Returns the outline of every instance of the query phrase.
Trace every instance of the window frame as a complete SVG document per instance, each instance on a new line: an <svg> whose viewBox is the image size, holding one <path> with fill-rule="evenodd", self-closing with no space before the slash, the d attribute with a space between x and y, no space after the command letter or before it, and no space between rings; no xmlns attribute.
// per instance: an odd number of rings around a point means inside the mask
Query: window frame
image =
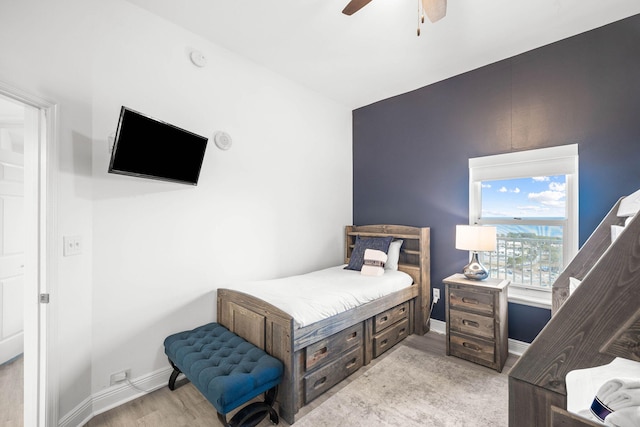
<svg viewBox="0 0 640 427"><path fill-rule="evenodd" d="M529 224L559 225L563 226L563 268L572 260L578 250L578 232L579 228L578 201L578 169L579 163L578 144L567 145L473 158L469 158L469 224L515 224L518 220L506 218L493 218L485 220L481 217L482 203L481 196L482 192L481 181L523 178L541 176L566 175L565 197L566 220L538 220L532 218L520 223ZM551 289L537 289L513 283L509 288L509 301L545 308L551 308Z"/></svg>

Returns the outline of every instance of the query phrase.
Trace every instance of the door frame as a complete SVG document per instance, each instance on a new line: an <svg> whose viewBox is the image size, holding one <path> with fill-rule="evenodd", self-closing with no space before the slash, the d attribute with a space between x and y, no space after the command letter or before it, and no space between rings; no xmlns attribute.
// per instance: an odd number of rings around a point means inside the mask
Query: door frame
<svg viewBox="0 0 640 427"><path fill-rule="evenodd" d="M58 107L56 103L0 82L0 94L38 110L32 117L37 122L37 129L25 129L25 189L24 193L25 207L25 258L24 339L24 426L56 426L58 421L58 381L55 361L56 326L55 303L59 253L57 222L57 185L58 181L57 156ZM49 294L52 303L40 303L41 294ZM34 264L37 268L27 268Z"/></svg>

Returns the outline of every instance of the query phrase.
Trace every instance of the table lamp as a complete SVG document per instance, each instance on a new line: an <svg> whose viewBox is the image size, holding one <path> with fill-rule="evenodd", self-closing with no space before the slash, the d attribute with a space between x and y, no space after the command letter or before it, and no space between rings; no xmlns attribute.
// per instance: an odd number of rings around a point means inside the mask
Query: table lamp
<svg viewBox="0 0 640 427"><path fill-rule="evenodd" d="M479 262L478 255L478 251L495 251L497 246L496 241L496 227L471 225L456 225L456 249L463 250L472 251L472 257L468 265L464 266L463 273L466 278L474 280L485 280L489 275L488 270Z"/></svg>

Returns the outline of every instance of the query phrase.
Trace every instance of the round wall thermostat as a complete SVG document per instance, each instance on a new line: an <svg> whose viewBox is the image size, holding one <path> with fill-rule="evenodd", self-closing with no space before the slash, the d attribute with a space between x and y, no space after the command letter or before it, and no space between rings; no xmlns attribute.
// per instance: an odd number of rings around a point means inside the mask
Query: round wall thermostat
<svg viewBox="0 0 640 427"><path fill-rule="evenodd" d="M231 147L232 143L232 139L230 135L225 132L221 131L219 131L214 134L214 141L217 147L222 150L227 150Z"/></svg>

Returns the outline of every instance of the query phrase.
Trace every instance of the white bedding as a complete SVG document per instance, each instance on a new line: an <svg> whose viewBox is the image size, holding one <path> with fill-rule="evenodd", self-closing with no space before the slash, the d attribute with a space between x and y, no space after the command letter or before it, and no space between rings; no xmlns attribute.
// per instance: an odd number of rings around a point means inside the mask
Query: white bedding
<svg viewBox="0 0 640 427"><path fill-rule="evenodd" d="M640 378L640 362L630 360L621 358L615 358L612 362L606 365L582 369L578 369L568 372L566 376L567 404L567 410L580 415L593 421L599 422L596 418L591 415L589 409L600 387L609 380L615 378Z"/></svg>
<svg viewBox="0 0 640 427"><path fill-rule="evenodd" d="M382 276L366 276L357 271L344 269L343 265L320 270L306 274L277 279L250 282L234 285L232 289L253 295L281 309L293 317L296 328L304 327L326 318L348 310L410 286L414 282L408 274L400 271L386 270Z"/></svg>

